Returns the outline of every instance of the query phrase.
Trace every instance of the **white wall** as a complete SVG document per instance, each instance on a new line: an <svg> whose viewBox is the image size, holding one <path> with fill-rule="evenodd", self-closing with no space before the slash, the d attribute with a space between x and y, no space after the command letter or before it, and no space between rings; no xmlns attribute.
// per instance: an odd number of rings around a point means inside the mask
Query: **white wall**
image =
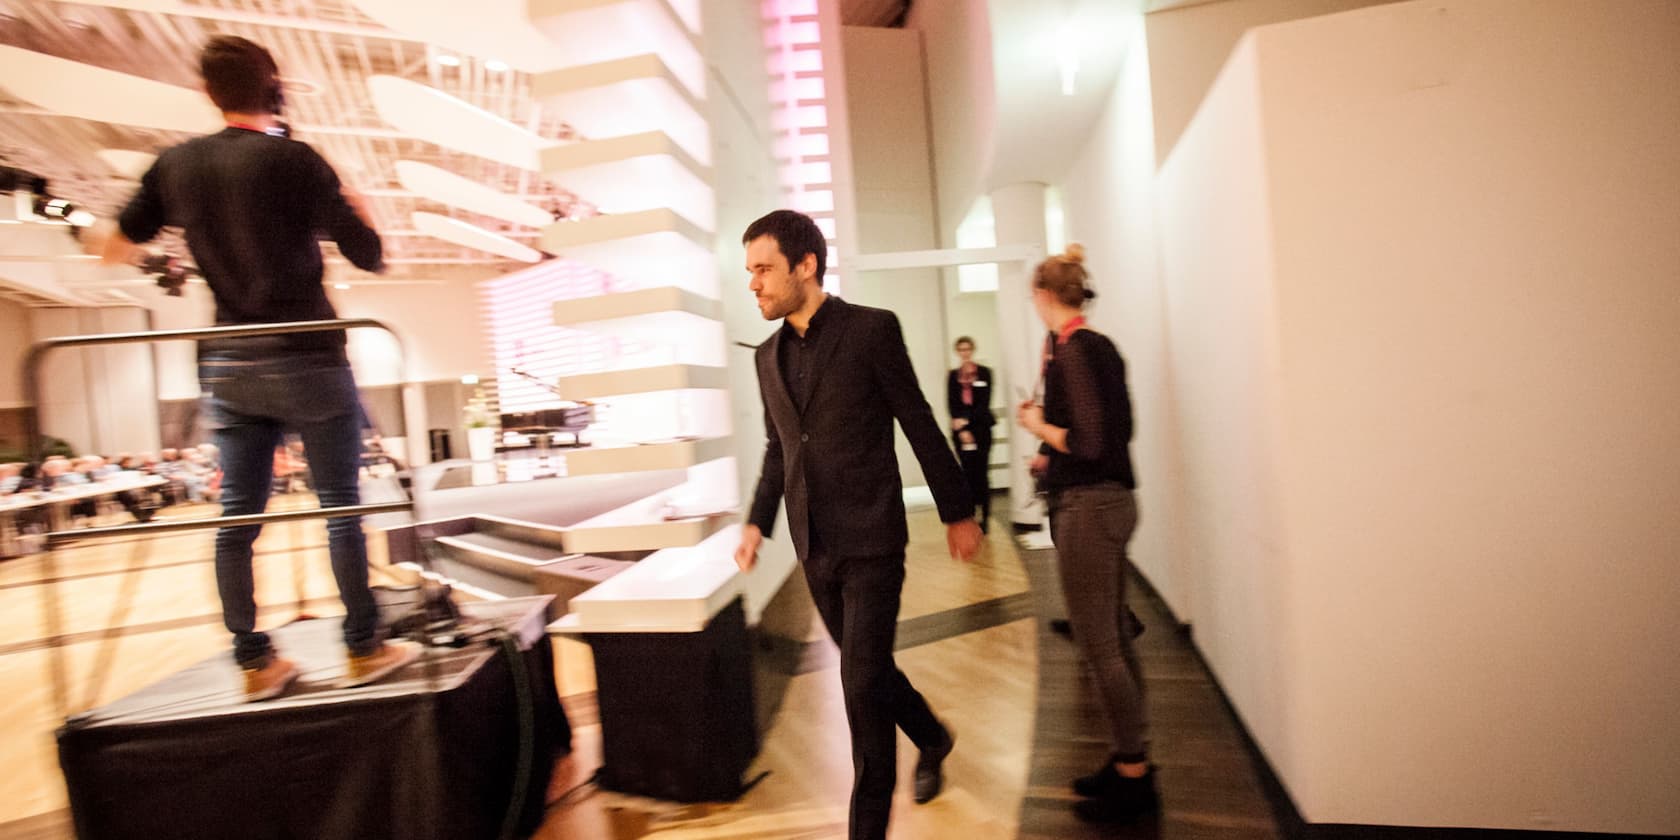
<svg viewBox="0 0 1680 840"><path fill-rule="evenodd" d="M22 381L22 365L29 348L31 336L29 321L29 308L10 301L0 300L0 408L9 408L27 404Z"/></svg>
<svg viewBox="0 0 1680 840"><path fill-rule="evenodd" d="M731 420L743 509L750 504L762 464L765 442L763 409L751 349L735 346L736 341L757 346L776 328L762 319L749 290L741 234L754 219L785 205L778 178L770 129L769 81L757 4L711 2L704 4L709 119L713 134L713 171L717 189L718 232L716 242L730 376ZM744 582L755 605L766 603L793 571L796 563L784 515L779 513L775 532L761 549L759 565Z"/></svg>
<svg viewBox="0 0 1680 840"><path fill-rule="evenodd" d="M42 433L66 440L77 454L114 454L157 450L159 443L152 350L145 344L61 349L49 353L40 368L42 396L38 409ZM144 311L136 306L105 308L43 308L34 310L30 319L31 341L66 336L142 331L148 328Z"/></svg>
<svg viewBox="0 0 1680 840"><path fill-rule="evenodd" d="M1250 27L1334 13L1389 2L1394 0L1216 0L1165 7L1159 0L1151 5L1159 10L1146 15L1148 44L1152 66L1151 91L1157 161L1165 161L1239 39Z"/></svg>
<svg viewBox="0 0 1680 840"><path fill-rule="evenodd" d="M1165 338L1165 290L1160 280L1151 95L1151 57L1147 49L1142 16L1132 18L1115 38L1126 55L1108 105L1062 184L1068 238L1087 245L1087 265L1098 297L1087 313L1094 327L1114 338L1126 362L1134 416L1133 460L1139 483L1140 524L1130 546L1130 557L1182 619L1190 617L1189 553L1185 552L1175 524L1182 480L1176 445L1177 426Z"/></svg>
<svg viewBox="0 0 1680 840"><path fill-rule="evenodd" d="M1164 364L1172 429L1139 449L1162 463L1164 475L1143 474L1145 505L1162 494L1147 489L1150 481L1162 481L1168 511L1167 574L1180 616L1194 625L1196 644L1274 768L1300 800L1296 783L1306 775L1301 756L1299 629L1289 532L1285 531L1278 471L1279 401L1275 264L1253 42L1240 43L1159 178L1160 268L1166 337Z"/></svg>
<svg viewBox="0 0 1680 840"><path fill-rule="evenodd" d="M864 254L935 249L939 247L928 131L928 111L924 88L921 33L913 30L866 27L844 27L843 36L857 223L856 252ZM891 310L897 313L918 381L942 428L949 426L944 393L945 374L950 364L941 273L937 268L847 273L844 296L852 302ZM926 486L920 466L901 429L896 436L898 458L905 487Z"/></svg>
<svg viewBox="0 0 1680 840"><path fill-rule="evenodd" d="M1680 267L1680 64L1680 3L1626 0L1609 12L1595 0L1450 0L1389 6L1256 31L1278 286L1286 533L1304 657L1299 696L1308 783L1296 787L1303 809L1315 820L1680 834L1680 637L1672 620L1680 595Z"/></svg>
<svg viewBox="0 0 1680 840"><path fill-rule="evenodd" d="M333 305L341 318L373 318L390 325L401 341L400 348L384 331L371 328L350 330L348 348L360 387L396 384L404 380L413 382L456 381L464 374L493 375L485 332L485 322L475 284L470 279L455 278L435 284L376 285L351 283L352 289L330 291Z"/></svg>
<svg viewBox="0 0 1680 840"><path fill-rule="evenodd" d="M157 289L139 289L135 294L152 310L156 330L181 330L205 328L214 325L214 301L208 286L198 283L186 285L182 297L166 297ZM158 386L157 395L159 400L176 400L197 399L200 394L196 360L196 342L186 341L158 342Z"/></svg>
<svg viewBox="0 0 1680 840"><path fill-rule="evenodd" d="M1164 550L1168 599L1195 624L1197 643L1309 822L1680 833L1680 712L1672 698L1680 673L1672 611L1680 596L1680 325L1680 157L1680 98L1674 97L1680 4L1626 1L1611 16L1589 0L1442 0L1391 5L1255 29L1237 47L1151 186L1146 172L1137 70L1123 70L1120 96L1067 185L1073 237L1132 244L1127 256L1092 255L1104 306L1095 314L1128 354L1140 407L1139 456L1145 524L1158 503L1169 508L1164 533L1138 535L1139 562L1155 576ZM1153 189L1164 347L1150 360L1148 281L1132 286L1111 272L1148 274L1146 195ZM1171 433L1154 438L1145 401L1164 390ZM1109 313L1116 296L1139 312ZM1143 381L1156 360L1163 380Z"/></svg>
<svg viewBox="0 0 1680 840"><path fill-rule="evenodd" d="M997 112L989 7L987 0L920 0L912 4L905 27L923 34L930 131L936 180L939 233L943 247L955 247L955 230L977 198L985 194L994 152Z"/></svg>

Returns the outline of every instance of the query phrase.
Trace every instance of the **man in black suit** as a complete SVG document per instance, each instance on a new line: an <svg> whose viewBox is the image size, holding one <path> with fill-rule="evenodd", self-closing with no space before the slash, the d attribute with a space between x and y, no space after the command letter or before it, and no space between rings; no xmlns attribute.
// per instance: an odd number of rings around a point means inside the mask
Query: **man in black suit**
<svg viewBox="0 0 1680 840"><path fill-rule="evenodd" d="M893 420L903 427L933 492L953 556L968 561L982 541L966 482L917 383L896 316L888 311L853 305L822 291L827 245L810 217L780 209L754 222L743 235L751 288L765 320L785 319L782 327L757 348L756 361L768 441L759 482L735 560L744 572L753 569L763 537L771 531L778 505L786 497L790 533L818 611L841 652L841 678L852 741L854 777L849 836L854 840L885 838L896 775L896 728L902 728L920 751L915 780L915 801L930 801L942 787L941 764L955 741L894 662L893 650L908 538L900 475L894 449Z"/></svg>

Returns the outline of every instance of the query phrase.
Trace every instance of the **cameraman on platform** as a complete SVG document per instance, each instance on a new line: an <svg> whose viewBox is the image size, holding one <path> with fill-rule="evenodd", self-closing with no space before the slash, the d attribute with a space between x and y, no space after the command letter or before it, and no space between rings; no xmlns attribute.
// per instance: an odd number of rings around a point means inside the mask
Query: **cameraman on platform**
<svg viewBox="0 0 1680 840"><path fill-rule="evenodd" d="M217 36L206 45L199 61L205 91L228 123L222 132L190 140L159 155L102 246L106 262L130 262L137 242L150 241L165 225L184 227L186 242L214 297L218 326L335 319L323 287L323 260L317 236L330 237L349 261L368 272L383 272L382 246L361 196L341 183L330 165L308 145L288 139L281 120L282 90L276 62L265 48L241 37ZM268 503L274 449L287 429L302 436L322 508L359 504L360 406L341 331L200 342L199 372L208 418L224 462L223 516L261 513ZM234 636L234 657L243 670L246 699L256 701L279 695L299 673L295 664L277 655L267 635L257 631L251 547L262 526L220 528L216 540L216 574L226 627ZM368 582L365 541L359 516L328 520L331 565L346 611L342 634L349 653L343 686L370 683L414 660L419 650L408 642L382 643L376 633L378 613Z"/></svg>

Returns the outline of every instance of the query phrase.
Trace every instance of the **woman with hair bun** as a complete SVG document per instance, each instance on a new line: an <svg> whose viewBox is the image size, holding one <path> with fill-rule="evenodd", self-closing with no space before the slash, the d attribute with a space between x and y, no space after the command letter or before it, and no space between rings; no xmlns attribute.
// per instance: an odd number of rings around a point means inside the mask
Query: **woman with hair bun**
<svg viewBox="0 0 1680 840"><path fill-rule="evenodd" d="M1020 426L1043 442L1033 466L1048 494L1051 531L1074 638L1095 673L1101 701L1111 725L1114 753L1096 773L1073 780L1074 791L1085 798L1074 806L1079 817L1092 822L1124 822L1159 809L1154 770L1148 759L1142 675L1123 621L1128 542L1136 525L1135 480L1128 452L1133 420L1122 358L1111 340L1088 327L1081 310L1094 296L1084 264L1084 248L1071 243L1064 254L1048 258L1036 267L1031 291L1034 307L1049 330L1042 376L1042 405L1025 400L1016 412Z"/></svg>

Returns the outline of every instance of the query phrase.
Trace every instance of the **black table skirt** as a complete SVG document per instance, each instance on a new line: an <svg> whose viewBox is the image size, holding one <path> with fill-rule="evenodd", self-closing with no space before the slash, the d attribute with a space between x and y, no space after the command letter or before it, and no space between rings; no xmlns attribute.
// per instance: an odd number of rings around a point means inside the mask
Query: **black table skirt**
<svg viewBox="0 0 1680 840"><path fill-rule="evenodd" d="M421 661L374 685L342 690L330 686L345 668L338 618L296 622L273 633L277 648L298 663L303 675L284 697L260 703L242 703L240 675L230 656L222 655L165 678L151 687L70 720L58 733L59 754L78 836L83 840L111 838L236 838L240 840L331 840L335 838L425 840L499 837L511 804L517 806L516 835L525 837L539 825L553 761L570 749L571 731L555 690L552 645L543 633L544 597L462 605L464 613L495 622L517 640L515 653L488 642L459 649L428 648Z"/></svg>

